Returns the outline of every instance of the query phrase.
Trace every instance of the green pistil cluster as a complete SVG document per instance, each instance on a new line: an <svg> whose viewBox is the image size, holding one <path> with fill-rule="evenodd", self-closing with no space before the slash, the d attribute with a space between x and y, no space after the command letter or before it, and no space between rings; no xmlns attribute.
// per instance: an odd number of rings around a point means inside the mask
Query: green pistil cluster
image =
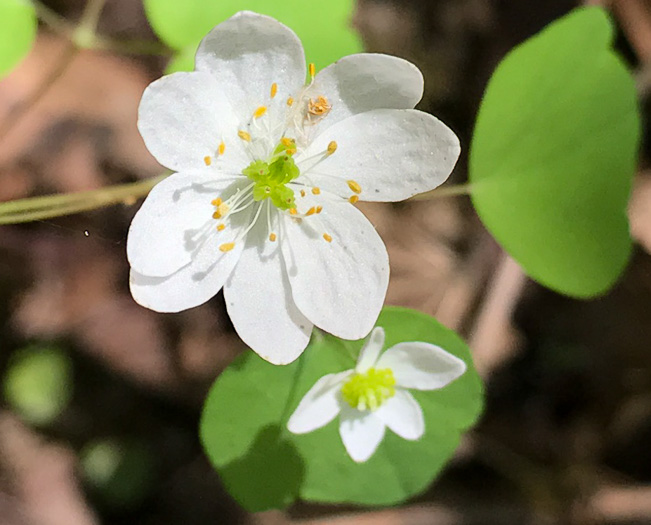
<svg viewBox="0 0 651 525"><path fill-rule="evenodd" d="M269 198L276 207L283 210L288 210L296 207L294 191L286 185L299 176L300 172L294 161L293 156L296 151L294 143L285 138L275 149L269 161L253 161L242 173L255 183L253 190L253 197L257 202Z"/></svg>
<svg viewBox="0 0 651 525"><path fill-rule="evenodd" d="M395 386L396 382L393 373L391 369L384 369L378 370L371 368L365 373L356 373L344 384L341 390L343 398L350 406L359 410L374 410L381 406L383 402L392 397L395 393Z"/></svg>

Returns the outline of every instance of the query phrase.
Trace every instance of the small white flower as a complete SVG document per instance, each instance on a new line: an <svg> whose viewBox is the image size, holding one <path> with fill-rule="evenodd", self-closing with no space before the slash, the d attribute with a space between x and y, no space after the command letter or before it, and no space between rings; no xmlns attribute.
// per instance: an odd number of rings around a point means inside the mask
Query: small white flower
<svg viewBox="0 0 651 525"><path fill-rule="evenodd" d="M169 74L148 86L140 104L138 126L148 148L161 164L176 172L153 188L131 224L127 246L132 294L139 304L160 312L175 312L201 305L223 289L228 312L241 339L265 359L278 365L291 362L305 349L314 325L343 339L358 339L366 336L376 322L386 294L389 272L387 252L375 229L354 205L358 201L398 201L435 188L448 177L460 153L456 135L433 116L412 109L422 96L423 82L420 71L407 61L384 55L362 54L346 57L316 74L311 64L308 85L304 52L299 39L291 30L270 17L243 11L213 29L203 40L196 55L196 72Z"/></svg>
<svg viewBox="0 0 651 525"><path fill-rule="evenodd" d="M462 375L466 369L465 362L437 346L423 342L402 342L390 348L380 356L385 340L384 330L378 326L373 331L360 353L355 369L327 375L319 379L303 398L289 420L287 426L292 433L299 434L308 433L324 426L340 415L339 433L349 455L355 462L363 462L369 459L382 441L386 427L405 440L417 440L424 434L425 424L421 407L407 389L433 390L442 388Z"/></svg>

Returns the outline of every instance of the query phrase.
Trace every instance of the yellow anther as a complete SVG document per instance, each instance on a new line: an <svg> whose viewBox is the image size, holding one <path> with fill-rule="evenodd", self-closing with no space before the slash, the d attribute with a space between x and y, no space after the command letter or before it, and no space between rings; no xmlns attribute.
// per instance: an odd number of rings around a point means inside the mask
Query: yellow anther
<svg viewBox="0 0 651 525"><path fill-rule="evenodd" d="M274 242L276 241L277 237L275 233L271 233L269 236L269 241Z"/></svg>
<svg viewBox="0 0 651 525"><path fill-rule="evenodd" d="M212 201L211 202L212 205L217 207L221 205L223 201L222 200L221 198L217 198Z"/></svg>
<svg viewBox="0 0 651 525"><path fill-rule="evenodd" d="M226 146L224 142L222 141L220 144L218 149L219 155L223 155L225 152Z"/></svg>
<svg viewBox="0 0 651 525"><path fill-rule="evenodd" d="M213 219L220 219L222 218L222 214L218 211L215 211L212 215Z"/></svg>
<svg viewBox="0 0 651 525"><path fill-rule="evenodd" d="M265 106L259 106L255 111L253 116L255 117L253 118L259 118L263 116L267 111L267 107Z"/></svg>
<svg viewBox="0 0 651 525"><path fill-rule="evenodd" d="M337 149L338 146L336 141L331 141L328 146L327 149L327 153L328 155L332 155Z"/></svg>
<svg viewBox="0 0 651 525"><path fill-rule="evenodd" d="M319 187L313 187L312 190L311 190L314 195L318 195L322 192L321 191Z"/></svg>
<svg viewBox="0 0 651 525"><path fill-rule="evenodd" d="M297 213L297 209L295 208L291 208L290 210L289 208L289 213L292 215L296 215Z"/></svg>
<svg viewBox="0 0 651 525"><path fill-rule="evenodd" d="M289 155L294 155L297 151L297 149L295 148L290 148L286 150L286 153Z"/></svg>
<svg viewBox="0 0 651 525"><path fill-rule="evenodd" d="M281 142L286 148L290 148L294 146L296 140L285 137L284 136L281 140Z"/></svg>
<svg viewBox="0 0 651 525"><path fill-rule="evenodd" d="M323 208L322 206L318 206L316 210L316 213L319 214L322 212Z"/></svg>
<svg viewBox="0 0 651 525"><path fill-rule="evenodd" d="M309 66L309 73L311 78L314 79L316 72L316 68L314 63L310 63Z"/></svg>
<svg viewBox="0 0 651 525"><path fill-rule="evenodd" d="M324 240L330 243L331 241L332 243L332 238L329 234L325 233L323 235Z"/></svg>
<svg viewBox="0 0 651 525"><path fill-rule="evenodd" d="M316 213L316 207L311 207L306 213L305 215L308 216L310 216Z"/></svg>
<svg viewBox="0 0 651 525"><path fill-rule="evenodd" d="M219 203L221 204L216 205L217 209L213 214L213 218L218 219L222 218L223 216L227 214L230 209L228 205L224 203ZM218 200L212 201L214 202L221 201L221 199L216 199Z"/></svg>
<svg viewBox="0 0 651 525"><path fill-rule="evenodd" d="M278 86L277 83L273 83L270 90L271 98L274 98L276 95L278 90Z"/></svg>
<svg viewBox="0 0 651 525"><path fill-rule="evenodd" d="M247 142L250 142L251 140L251 136L248 132L240 130L238 133L239 138Z"/></svg>
<svg viewBox="0 0 651 525"><path fill-rule="evenodd" d="M359 201L359 197L357 195L353 195L348 199L351 204L355 204Z"/></svg>
<svg viewBox="0 0 651 525"><path fill-rule="evenodd" d="M210 166L212 162L212 160L210 156L205 156L204 159L204 163L207 165L205 166Z"/></svg>
<svg viewBox="0 0 651 525"><path fill-rule="evenodd" d="M217 230L219 231L223 231L224 230L226 226L224 224L220 224L217 226Z"/></svg>
<svg viewBox="0 0 651 525"><path fill-rule="evenodd" d="M287 105L291 107L294 103L294 98L290 96L287 100Z"/></svg>
<svg viewBox="0 0 651 525"><path fill-rule="evenodd" d="M219 250L225 253L230 251L235 247L235 243L233 242L229 242L231 243L225 243L221 245L220 244Z"/></svg>
<svg viewBox="0 0 651 525"><path fill-rule="evenodd" d="M305 190L300 190L301 197L305 197L306 195L306 194Z"/></svg>
<svg viewBox="0 0 651 525"><path fill-rule="evenodd" d="M310 99L308 103L308 112L312 115L319 117L325 116L332 108L328 100L325 96L321 95L316 98L318 100Z"/></svg>
<svg viewBox="0 0 651 525"><path fill-rule="evenodd" d="M348 180L347 183L350 190L359 195L362 191L360 184L353 180Z"/></svg>

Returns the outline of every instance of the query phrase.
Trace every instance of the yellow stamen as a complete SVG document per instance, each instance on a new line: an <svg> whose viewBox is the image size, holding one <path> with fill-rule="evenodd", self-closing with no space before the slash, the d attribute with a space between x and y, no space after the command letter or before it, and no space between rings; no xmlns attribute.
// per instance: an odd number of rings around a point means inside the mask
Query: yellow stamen
<svg viewBox="0 0 651 525"><path fill-rule="evenodd" d="M306 195L306 194L305 190L300 190L301 197L305 197Z"/></svg>
<svg viewBox="0 0 651 525"><path fill-rule="evenodd" d="M226 226L224 224L220 224L217 226L217 230L219 231L223 231L224 230Z"/></svg>
<svg viewBox="0 0 651 525"><path fill-rule="evenodd" d="M294 139L286 138L288 137L284 137L281 139L281 143L287 148L290 148L294 146L295 142Z"/></svg>
<svg viewBox="0 0 651 525"><path fill-rule="evenodd" d="M348 199L351 204L355 204L359 201L359 197L357 195L353 195Z"/></svg>
<svg viewBox="0 0 651 525"><path fill-rule="evenodd" d="M257 119L258 118L262 117L267 111L267 107L265 106L259 106L255 111L253 116Z"/></svg>
<svg viewBox="0 0 651 525"><path fill-rule="evenodd" d="M271 87L271 92L270 90L271 98L274 98L276 95L278 90L278 86L277 83L273 83Z"/></svg>
<svg viewBox="0 0 651 525"><path fill-rule="evenodd" d="M362 191L360 184L353 180L348 180L347 183L350 190L359 195Z"/></svg>
<svg viewBox="0 0 651 525"><path fill-rule="evenodd" d="M306 213L305 215L308 216L310 216L316 213L316 207L311 207Z"/></svg>
<svg viewBox="0 0 651 525"><path fill-rule="evenodd" d="M296 215L297 213L297 209L295 208L291 208L289 211L290 214L292 215Z"/></svg>
<svg viewBox="0 0 651 525"><path fill-rule="evenodd" d="M230 251L235 247L235 243L233 242L229 242L231 243L225 243L221 245L220 244L219 250L225 253Z"/></svg>
<svg viewBox="0 0 651 525"><path fill-rule="evenodd" d="M311 190L314 195L318 195L322 192L321 191L319 187L315 187Z"/></svg>
<svg viewBox="0 0 651 525"><path fill-rule="evenodd" d="M323 208L322 206L318 206L316 210L316 213L319 214L322 212Z"/></svg>
<svg viewBox="0 0 651 525"><path fill-rule="evenodd" d="M275 242L277 238L277 237L275 233L271 233L269 236L269 239L271 242Z"/></svg>
<svg viewBox="0 0 651 525"><path fill-rule="evenodd" d="M287 100L287 105L291 107L293 105L294 101L293 97L290 96Z"/></svg>
<svg viewBox="0 0 651 525"><path fill-rule="evenodd" d="M332 155L337 149L338 146L336 141L331 141L328 146L327 149L327 153L328 155Z"/></svg>
<svg viewBox="0 0 651 525"><path fill-rule="evenodd" d="M315 64L314 63L310 63L309 66L309 73L311 78L314 79L316 72Z"/></svg>
<svg viewBox="0 0 651 525"><path fill-rule="evenodd" d="M212 161L211 157L209 156L205 156L204 159L204 163L207 165L205 166L210 166Z"/></svg>
<svg viewBox="0 0 651 525"><path fill-rule="evenodd" d="M247 142L249 142L251 141L251 137L249 133L245 131L240 130L238 133L239 138Z"/></svg>
<svg viewBox="0 0 651 525"><path fill-rule="evenodd" d="M319 117L325 116L332 108L325 96L321 95L318 96L316 102L314 99L310 99L308 103L308 112L312 115Z"/></svg>
<svg viewBox="0 0 651 525"><path fill-rule="evenodd" d="M220 144L218 149L219 155L223 155L225 152L226 146L224 142L222 141Z"/></svg>
<svg viewBox="0 0 651 525"><path fill-rule="evenodd" d="M213 218L218 219L222 218L223 216L227 214L230 209L228 205L224 203L220 203L219 205L215 205L217 206L217 210L213 213ZM213 202L217 202L217 200L216 201Z"/></svg>
<svg viewBox="0 0 651 525"><path fill-rule="evenodd" d="M212 205L217 207L221 205L223 201L222 200L221 198L217 198L212 201L211 202Z"/></svg>
<svg viewBox="0 0 651 525"><path fill-rule="evenodd" d="M332 238L329 234L325 233L323 235L324 240L330 243L331 241L332 243Z"/></svg>
<svg viewBox="0 0 651 525"><path fill-rule="evenodd" d="M297 152L296 148L290 148L286 150L286 153L289 155L293 155Z"/></svg>

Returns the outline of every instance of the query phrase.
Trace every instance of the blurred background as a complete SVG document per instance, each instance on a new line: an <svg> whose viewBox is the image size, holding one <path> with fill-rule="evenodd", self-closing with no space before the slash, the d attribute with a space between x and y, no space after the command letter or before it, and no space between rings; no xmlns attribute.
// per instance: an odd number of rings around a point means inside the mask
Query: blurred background
<svg viewBox="0 0 651 525"><path fill-rule="evenodd" d="M487 389L487 409L479 425L465 437L454 459L428 492L399 509L377 510L298 504L287 510L248 515L229 497L201 450L197 429L202 402L213 380L244 348L227 318L221 294L203 306L175 315L160 315L137 306L129 294L124 239L137 202L58 219L0 228L0 525L184 524L233 523L269 525L299 524L651 524L651 177L648 139L644 144L629 213L637 248L624 278L606 297L586 302L567 299L530 282L480 225L466 197L397 204L360 204L387 244L393 268L387 303L420 309L466 337ZM143 146L134 119L143 89L164 71L166 58L83 51L74 56L56 81L40 94L39 88L66 52L66 42L42 27L35 47L19 68L0 82L0 200L90 189L157 176L161 169ZM498 61L514 46L583 2L609 7L619 28L617 47L636 74L646 116L651 88L651 1L501 0L357 0L350 21L368 51L388 53L410 59L424 71L427 92L419 108L434 113L459 134L466 155L482 91ZM108 0L99 22L99 33L119 39L155 40L139 0ZM70 20L79 18L84 0L48 0L44 4ZM452 178L461 183L466 177L467 157L463 156Z"/></svg>

